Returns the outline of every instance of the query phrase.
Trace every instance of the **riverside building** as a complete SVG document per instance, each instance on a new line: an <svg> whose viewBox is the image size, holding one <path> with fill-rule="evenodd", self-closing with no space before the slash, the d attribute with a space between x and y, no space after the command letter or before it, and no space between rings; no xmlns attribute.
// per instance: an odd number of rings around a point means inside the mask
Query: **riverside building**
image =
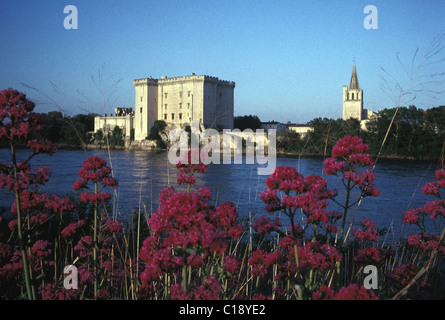
<svg viewBox="0 0 445 320"><path fill-rule="evenodd" d="M234 94L235 82L222 80L216 77L204 75L197 75L193 73L192 75L168 78L164 76L159 79L155 79L151 77L133 80L135 91L135 103L134 110L126 121L112 121L111 117L97 117L95 124L95 131L108 128L103 125L116 122L126 134L132 130L134 131L134 140L142 142L149 134L151 128L156 120L162 120L166 122L169 128L184 128L193 121L197 121L202 127L220 129L233 129L234 121Z"/></svg>
<svg viewBox="0 0 445 320"><path fill-rule="evenodd" d="M355 61L354 62L349 87L345 85L343 87L343 120L347 120L351 118L356 119L360 122L362 129L366 129L365 123L372 117L376 115L373 111L369 110L363 108L363 90L359 86L356 68Z"/></svg>

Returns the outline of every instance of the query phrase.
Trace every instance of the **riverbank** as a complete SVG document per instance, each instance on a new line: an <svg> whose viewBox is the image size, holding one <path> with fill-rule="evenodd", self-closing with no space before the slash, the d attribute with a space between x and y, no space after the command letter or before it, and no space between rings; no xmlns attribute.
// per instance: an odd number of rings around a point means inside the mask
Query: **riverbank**
<svg viewBox="0 0 445 320"><path fill-rule="evenodd" d="M156 147L155 141L146 140L142 141L132 141L131 144L127 144L123 146L112 146L93 144L74 145L66 144L56 144L57 150L128 150L162 152L168 152L164 149L160 149ZM379 159L397 160L420 161L434 162L439 161L445 160L441 157L422 156L418 157L399 155L394 155L380 154ZM326 158L330 156L330 153L325 155L318 153L308 153L288 152L280 150L276 152L277 157L300 158ZM9 149L9 145L2 143L0 149ZM18 149L26 148L26 145L17 145ZM246 150L243 148L242 154L246 155ZM375 158L378 156L375 154L370 154ZM267 148L264 153L267 157Z"/></svg>

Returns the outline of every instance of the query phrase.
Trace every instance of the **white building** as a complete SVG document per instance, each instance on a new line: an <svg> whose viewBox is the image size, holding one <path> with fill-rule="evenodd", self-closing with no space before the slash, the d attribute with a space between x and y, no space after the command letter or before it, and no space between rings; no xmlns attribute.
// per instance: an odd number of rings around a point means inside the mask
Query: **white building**
<svg viewBox="0 0 445 320"><path fill-rule="evenodd" d="M281 123L273 120L271 121L265 122L261 122L261 128L265 130L273 129L276 130L277 134L279 132L288 131L288 127L285 123Z"/></svg>
<svg viewBox="0 0 445 320"><path fill-rule="evenodd" d="M356 69L355 60L354 62L349 87L343 85L343 120L347 120L353 118L359 120L362 129L366 129L365 125L369 120L371 118L376 115L373 111L369 110L363 108L363 90L359 86L357 74Z"/></svg>
<svg viewBox="0 0 445 320"><path fill-rule="evenodd" d="M314 130L314 128L306 124L293 124L289 125L289 131L295 132L299 134L301 138L304 138L309 132L313 132Z"/></svg>
<svg viewBox="0 0 445 320"><path fill-rule="evenodd" d="M204 75L197 75L193 73L191 75L171 78L164 77L160 79L146 78L133 80L135 91L135 104L134 111L130 116L126 115L119 116L116 110L116 116L95 117L95 131L102 129L110 129L113 125L117 125L125 129L126 136L130 137L130 132L134 128L134 140L143 141L149 134L155 120L164 120L170 128L190 125L191 121L198 121L202 126L220 129L233 129L234 121L234 94L235 82L222 80L215 77Z"/></svg>
<svg viewBox="0 0 445 320"><path fill-rule="evenodd" d="M221 129L233 129L234 117L234 91L235 83L231 81L225 81L214 77L203 75L197 75L193 73L189 76L184 76L171 78L163 77L160 79L147 78L134 80L133 82L135 89L135 114L134 118L135 140L142 140L146 138L155 120L164 120L169 126L176 127L183 127L190 125L191 121L197 121L205 127Z"/></svg>
<svg viewBox="0 0 445 320"><path fill-rule="evenodd" d="M121 128L124 135L129 138L131 134L131 131L133 127L133 118L134 114L133 113L132 108L115 108L115 115L110 114L109 116L106 114L102 117L99 116L94 118L94 133L101 129L105 132L110 132L117 126Z"/></svg>

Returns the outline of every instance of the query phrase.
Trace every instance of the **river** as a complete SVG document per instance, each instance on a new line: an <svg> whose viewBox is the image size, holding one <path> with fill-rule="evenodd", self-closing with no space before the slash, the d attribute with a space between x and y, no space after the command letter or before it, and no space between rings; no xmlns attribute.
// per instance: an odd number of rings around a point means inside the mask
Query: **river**
<svg viewBox="0 0 445 320"><path fill-rule="evenodd" d="M38 155L32 161L33 166L48 166L53 173L48 183L42 187L43 191L53 194L65 194L72 191L72 184L78 179L77 172L82 166L82 162L88 155L100 155L111 165L114 175L120 182L114 198L114 213L121 219L127 219L130 212L135 212L139 207L144 212L150 213L157 209L159 192L169 184L176 185L176 167L168 162L167 153L157 153L145 151L121 150L87 150L58 150L54 156ZM426 182L435 180L434 173L438 168L438 164L433 162L379 159L375 171L376 176L375 183L381 193L379 197L369 197L364 199L358 209L352 209L347 217L356 225L365 217L375 220L378 228L390 228L394 237L398 237L401 225L401 216L407 209L423 206L425 202L432 199L423 195L420 190ZM237 207L241 217L255 217L266 213L259 195L264 189L266 176L257 175L257 164L246 164L245 158L242 164L210 164L205 175L198 174L198 185L207 185L212 191L212 200L214 205L226 201L233 201ZM327 177L323 172L322 158L307 158L277 157L277 165L295 166L302 175L319 174L328 179L330 189L336 188L340 190L339 198L344 197L339 180L334 177ZM13 199L12 194L0 189L0 207L9 207ZM0 149L0 163L10 163L9 149ZM18 150L18 157L24 159L27 150ZM333 203L330 207L333 210L340 209Z"/></svg>

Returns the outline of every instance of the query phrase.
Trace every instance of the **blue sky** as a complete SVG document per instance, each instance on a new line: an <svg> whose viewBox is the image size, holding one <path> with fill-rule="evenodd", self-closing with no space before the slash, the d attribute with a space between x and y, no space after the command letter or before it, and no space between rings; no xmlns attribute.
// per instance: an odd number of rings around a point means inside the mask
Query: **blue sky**
<svg viewBox="0 0 445 320"><path fill-rule="evenodd" d="M69 115L88 112L111 113L115 106L134 107L134 88L131 80L151 76L155 78L180 76L192 73L209 75L236 82L235 95L235 115L256 114L264 121L276 120L303 123L317 117L338 118L342 116L342 86L349 84L354 57L356 62L360 87L364 90L364 107L376 111L382 108L396 106L398 93L392 98L382 90L382 74L392 87L399 82L402 87L410 80L395 55L409 68L414 54L419 47L415 62L419 63L435 36L445 33L445 0L420 1L368 0L316 1L254 0L158 1L136 0L122 1L108 0L80 1L28 0L11 0L3 2L0 14L0 36L2 43L0 54L0 89L12 87L25 92L36 102L40 113L59 109ZM439 91L441 85L428 84L411 103L424 109L445 104L445 95L439 93L427 94L428 90ZM62 12L66 5L75 5L78 10L78 30L66 30L62 24L67 15ZM362 23L367 15L363 11L366 5L374 5L378 10L378 30L366 30ZM421 75L445 71L445 62L428 65L421 69ZM445 52L440 52L431 62L445 56Z"/></svg>

